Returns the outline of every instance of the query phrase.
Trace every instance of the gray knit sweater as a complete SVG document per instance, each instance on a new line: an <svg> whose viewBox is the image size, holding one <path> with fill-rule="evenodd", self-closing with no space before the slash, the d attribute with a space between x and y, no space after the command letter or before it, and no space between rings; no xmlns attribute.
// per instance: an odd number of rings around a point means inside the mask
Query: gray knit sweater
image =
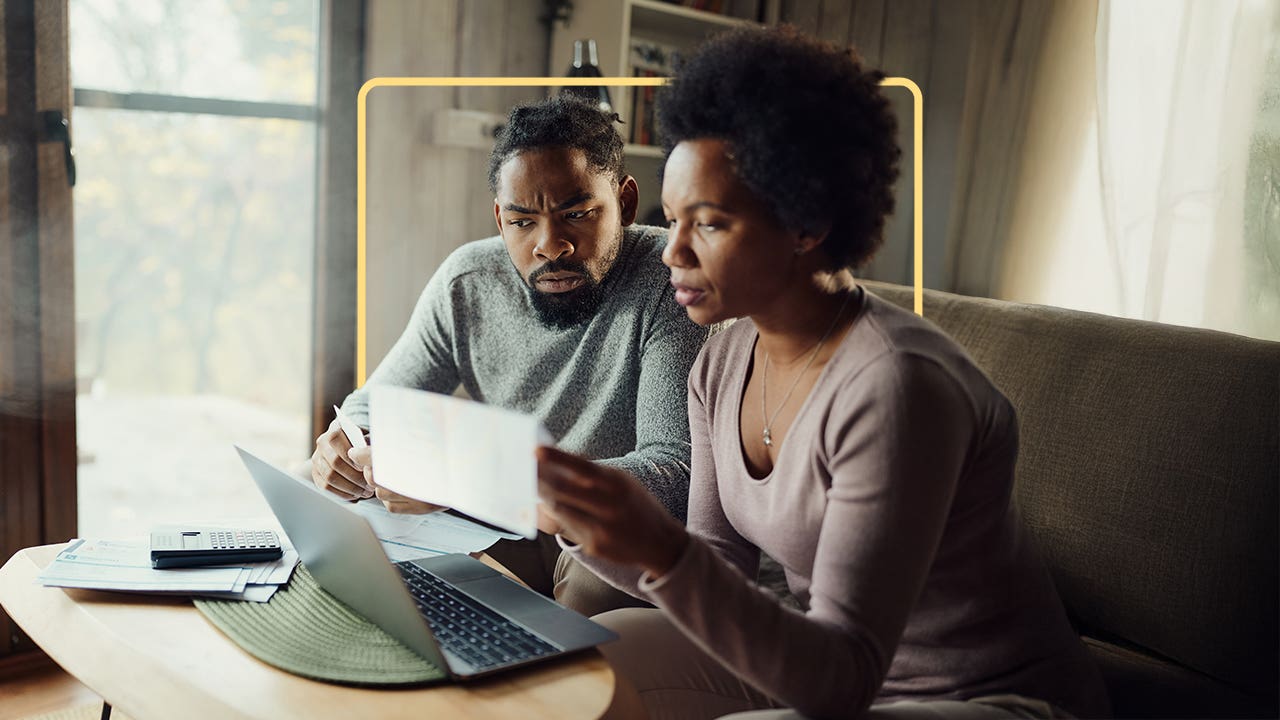
<svg viewBox="0 0 1280 720"><path fill-rule="evenodd" d="M468 243L450 255L428 282L404 332L364 385L346 398L342 409L363 427L368 427L368 387L377 382L450 394L460 385L477 401L539 416L562 448L622 468L639 478L675 517L686 517L690 453L686 388L688 372L708 333L692 322L674 300L668 272L659 259L667 237L661 228L633 226L626 229L617 261L602 282L605 298L596 315L584 325L563 329L546 326L535 317L527 286L514 268L500 236Z"/></svg>

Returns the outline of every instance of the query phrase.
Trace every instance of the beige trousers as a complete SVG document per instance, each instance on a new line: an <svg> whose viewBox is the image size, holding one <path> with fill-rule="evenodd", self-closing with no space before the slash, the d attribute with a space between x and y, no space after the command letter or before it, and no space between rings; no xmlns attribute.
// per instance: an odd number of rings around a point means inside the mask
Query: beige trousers
<svg viewBox="0 0 1280 720"><path fill-rule="evenodd" d="M613 587L601 579L567 553L562 552L554 536L539 532L536 540L500 541L486 552L534 590L588 617L619 608L652 608L649 604Z"/></svg>
<svg viewBox="0 0 1280 720"><path fill-rule="evenodd" d="M618 609L592 619L620 634L620 640L599 647L614 669L618 684L614 699L604 717L610 720L625 718L650 718L654 720L706 720L714 718L738 720L801 720L804 716L779 704L746 683L696 646L657 609ZM902 702L874 705L864 717L873 720L1009 720L1015 718L1049 719L1071 717L1046 702L1014 695L1000 695L956 701Z"/></svg>

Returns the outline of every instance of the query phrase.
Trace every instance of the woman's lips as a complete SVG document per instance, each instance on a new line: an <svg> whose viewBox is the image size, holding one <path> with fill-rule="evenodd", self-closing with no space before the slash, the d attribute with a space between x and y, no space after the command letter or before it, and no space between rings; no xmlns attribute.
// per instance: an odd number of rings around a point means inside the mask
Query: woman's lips
<svg viewBox="0 0 1280 720"><path fill-rule="evenodd" d="M672 284L675 289L675 299L680 305L688 307L696 304L701 301L706 292L702 289L684 285L672 281Z"/></svg>
<svg viewBox="0 0 1280 720"><path fill-rule="evenodd" d="M535 283L538 291L549 293L564 293L578 288L585 282L585 278L578 274L547 274L537 279Z"/></svg>

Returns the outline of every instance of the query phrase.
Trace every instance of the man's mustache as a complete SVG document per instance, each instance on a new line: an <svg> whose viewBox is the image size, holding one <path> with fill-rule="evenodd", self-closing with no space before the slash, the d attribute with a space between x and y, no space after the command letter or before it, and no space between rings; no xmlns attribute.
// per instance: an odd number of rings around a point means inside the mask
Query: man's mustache
<svg viewBox="0 0 1280 720"><path fill-rule="evenodd" d="M572 260L552 260L529 273L528 282L532 287L542 275L554 272L568 272L580 274L590 280L592 279L584 263Z"/></svg>

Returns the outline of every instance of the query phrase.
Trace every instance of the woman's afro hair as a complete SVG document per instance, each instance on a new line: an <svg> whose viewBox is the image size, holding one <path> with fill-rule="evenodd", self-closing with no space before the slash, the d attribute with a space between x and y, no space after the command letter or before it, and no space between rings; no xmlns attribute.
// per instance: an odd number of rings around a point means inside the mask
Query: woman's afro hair
<svg viewBox="0 0 1280 720"><path fill-rule="evenodd" d="M738 177L765 202L785 228L814 232L830 227L824 246L835 267L857 268L871 257L882 242L885 218L894 211L894 189L901 152L896 142L897 121L878 85L884 74L864 68L856 53L800 34L793 27L737 29L712 38L676 69L674 80L660 91L657 108L658 126L667 155L681 140L716 139L726 141Z"/></svg>

